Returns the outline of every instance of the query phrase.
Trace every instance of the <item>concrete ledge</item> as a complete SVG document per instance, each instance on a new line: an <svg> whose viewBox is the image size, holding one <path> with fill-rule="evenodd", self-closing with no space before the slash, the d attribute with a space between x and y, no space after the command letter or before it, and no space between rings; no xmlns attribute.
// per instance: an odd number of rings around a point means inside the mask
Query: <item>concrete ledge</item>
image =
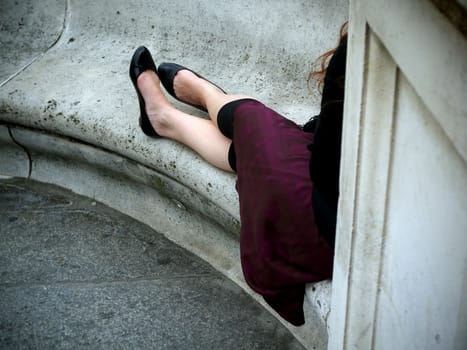
<svg viewBox="0 0 467 350"><path fill-rule="evenodd" d="M209 77L229 92L253 95L291 119L301 123L319 110L319 93L308 94L305 79L312 61L336 42L336 33L347 15L347 1L317 2L288 1L285 8L281 2L271 1L252 3L245 0L219 4L202 1L184 2L143 1L136 5L116 0L113 7L93 1L43 1L46 7L54 10L54 26L43 26L42 32L48 34L33 38L37 45L18 56L23 49L20 44L8 46L9 54L0 56L5 63L0 91L0 119L1 175L28 177L41 181L54 183L95 199L128 214L166 234L169 238L205 259L248 291L241 273L238 246L239 215L234 176L213 168L184 146L168 140L149 139L139 131L137 99L127 73L130 58L134 48L142 43L150 48L157 61L174 61L187 65ZM330 283L325 282L307 287L307 324L301 328L288 327L306 345L316 329L325 327L329 311ZM206 117L194 109L174 102L181 109L201 117ZM31 39L26 30L23 37L18 37L19 42ZM28 6L30 0L18 5L11 1L11 6Z"/></svg>
<svg viewBox="0 0 467 350"><path fill-rule="evenodd" d="M10 129L5 126L0 126L0 165L0 175L5 177L20 177L25 178L29 177L29 170L30 168L29 157L25 149L12 140Z"/></svg>

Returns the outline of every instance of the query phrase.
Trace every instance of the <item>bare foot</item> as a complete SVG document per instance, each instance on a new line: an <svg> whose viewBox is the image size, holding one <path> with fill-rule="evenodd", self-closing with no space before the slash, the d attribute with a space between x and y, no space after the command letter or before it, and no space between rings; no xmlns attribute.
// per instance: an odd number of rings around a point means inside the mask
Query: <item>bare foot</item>
<svg viewBox="0 0 467 350"><path fill-rule="evenodd" d="M175 94L180 100L188 102L189 104L206 107L206 96L218 93L224 94L224 92L214 85L204 79L201 78L189 70L184 69L177 72L174 78L173 85Z"/></svg>
<svg viewBox="0 0 467 350"><path fill-rule="evenodd" d="M171 111L173 108L170 104L165 96L162 92L160 86L160 81L157 75L152 70L147 70L139 75L137 79L137 86L145 101L145 109L152 126L159 135L164 136L165 130L168 126Z"/></svg>

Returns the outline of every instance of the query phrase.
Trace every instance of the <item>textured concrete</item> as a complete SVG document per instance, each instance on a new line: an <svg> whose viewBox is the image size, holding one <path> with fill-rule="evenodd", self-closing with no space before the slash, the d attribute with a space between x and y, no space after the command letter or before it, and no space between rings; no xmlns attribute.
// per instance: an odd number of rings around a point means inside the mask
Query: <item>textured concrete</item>
<svg viewBox="0 0 467 350"><path fill-rule="evenodd" d="M39 1L31 0L2 0L0 3L0 46L0 81L3 82L18 73L22 68L27 66L37 59L56 43L64 29L64 22L66 6L66 2L62 0L43 0Z"/></svg>
<svg viewBox="0 0 467 350"><path fill-rule="evenodd" d="M12 139L10 130L5 126L0 125L0 150L1 148L0 157L0 176L10 176L27 177L29 174L30 165L29 162L29 158L27 152Z"/></svg>
<svg viewBox="0 0 467 350"><path fill-rule="evenodd" d="M1 180L0 185L0 299L0 349L30 348L65 349L88 348L111 349L117 348L160 349L302 349L300 343L272 316L237 286L202 260L171 242L147 226L94 201L53 186L25 180Z"/></svg>
<svg viewBox="0 0 467 350"><path fill-rule="evenodd" d="M318 111L320 97L316 90L307 91L306 77L313 61L322 53L336 43L338 29L347 16L347 0L286 1L267 0L252 2L246 0L213 2L209 1L143 1L132 3L119 0L98 1L48 0L22 2L6 0L1 2L0 20L1 70L0 81L0 123L6 124L1 134L1 151L0 175L28 177L45 182L54 183L103 202L157 229L172 240L205 259L249 292L242 278L238 255L238 203L235 188L235 177L213 168L184 146L168 140L152 140L143 135L138 126L138 103L127 72L132 51L143 43L153 52L156 62L173 61L192 67L222 86L226 91L253 95L293 120L302 123ZM325 326L329 309L330 283L325 283L308 287L306 306L307 324L303 327L290 329L304 344L311 344ZM174 102L180 108L201 117L205 115L187 106Z"/></svg>

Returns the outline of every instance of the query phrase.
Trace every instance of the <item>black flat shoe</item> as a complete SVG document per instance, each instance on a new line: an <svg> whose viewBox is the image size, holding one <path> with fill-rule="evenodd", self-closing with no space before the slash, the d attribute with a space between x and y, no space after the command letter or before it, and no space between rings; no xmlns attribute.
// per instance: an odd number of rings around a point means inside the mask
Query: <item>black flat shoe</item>
<svg viewBox="0 0 467 350"><path fill-rule="evenodd" d="M174 79L177 73L181 70L187 70L195 74L196 76L205 80L219 89L226 94L226 92L218 86L210 81L206 79L197 73L187 68L177 64L173 63L161 63L158 68L158 75L161 82L164 87L170 95L179 101L192 106L202 111L207 112L206 108L204 106L192 104L177 97L174 91L173 84Z"/></svg>
<svg viewBox="0 0 467 350"><path fill-rule="evenodd" d="M146 135L151 136L159 136L152 126L150 122L147 114L145 108L145 103L143 98L138 88L137 83L137 79L140 74L147 70L153 70L157 75L157 70L153 60L151 54L147 48L143 46L138 47L133 55L130 65L129 72L130 77L133 84L137 93L139 102L140 110L140 114L139 123L142 130Z"/></svg>

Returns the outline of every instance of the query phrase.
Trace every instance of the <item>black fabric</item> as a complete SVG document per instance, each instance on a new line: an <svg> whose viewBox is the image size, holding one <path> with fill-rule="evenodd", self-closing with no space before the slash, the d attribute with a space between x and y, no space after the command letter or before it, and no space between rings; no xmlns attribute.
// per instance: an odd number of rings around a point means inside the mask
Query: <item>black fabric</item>
<svg viewBox="0 0 467 350"><path fill-rule="evenodd" d="M218 127L222 134L228 138L233 140L233 115L236 108L243 103L249 101L254 101L253 99L245 98L246 99L241 99L230 102L221 107L218 113L217 118ZM233 141L229 148L228 153L228 161L231 168L235 171L237 171L236 164L236 156Z"/></svg>
<svg viewBox="0 0 467 350"><path fill-rule="evenodd" d="M218 127L222 134L228 138L233 140L233 114L236 108L241 104L247 101L252 101L253 99L245 98L230 102L221 107L218 113L217 118Z"/></svg>
<svg viewBox="0 0 467 350"><path fill-rule="evenodd" d="M235 149L234 147L234 143L232 142L229 148L228 153L228 162L231 168L236 172L237 172L236 157Z"/></svg>
<svg viewBox="0 0 467 350"><path fill-rule="evenodd" d="M337 213L337 207L339 192L339 179L341 148L343 114L344 96L345 69L347 45L346 37L339 46L329 62L325 77L318 125L314 134L314 140L311 146L312 154L310 165L310 175L315 187L313 194L313 208L316 215L317 224L320 231L327 240L334 241Z"/></svg>
<svg viewBox="0 0 467 350"><path fill-rule="evenodd" d="M325 200L317 187L313 187L312 194L312 206L316 224L321 235L331 247L334 247L335 240L336 218L336 212L331 209L331 207Z"/></svg>
<svg viewBox="0 0 467 350"><path fill-rule="evenodd" d="M320 117L321 116L317 115L310 118L310 119L303 127L303 131L311 133L315 133L319 125Z"/></svg>

